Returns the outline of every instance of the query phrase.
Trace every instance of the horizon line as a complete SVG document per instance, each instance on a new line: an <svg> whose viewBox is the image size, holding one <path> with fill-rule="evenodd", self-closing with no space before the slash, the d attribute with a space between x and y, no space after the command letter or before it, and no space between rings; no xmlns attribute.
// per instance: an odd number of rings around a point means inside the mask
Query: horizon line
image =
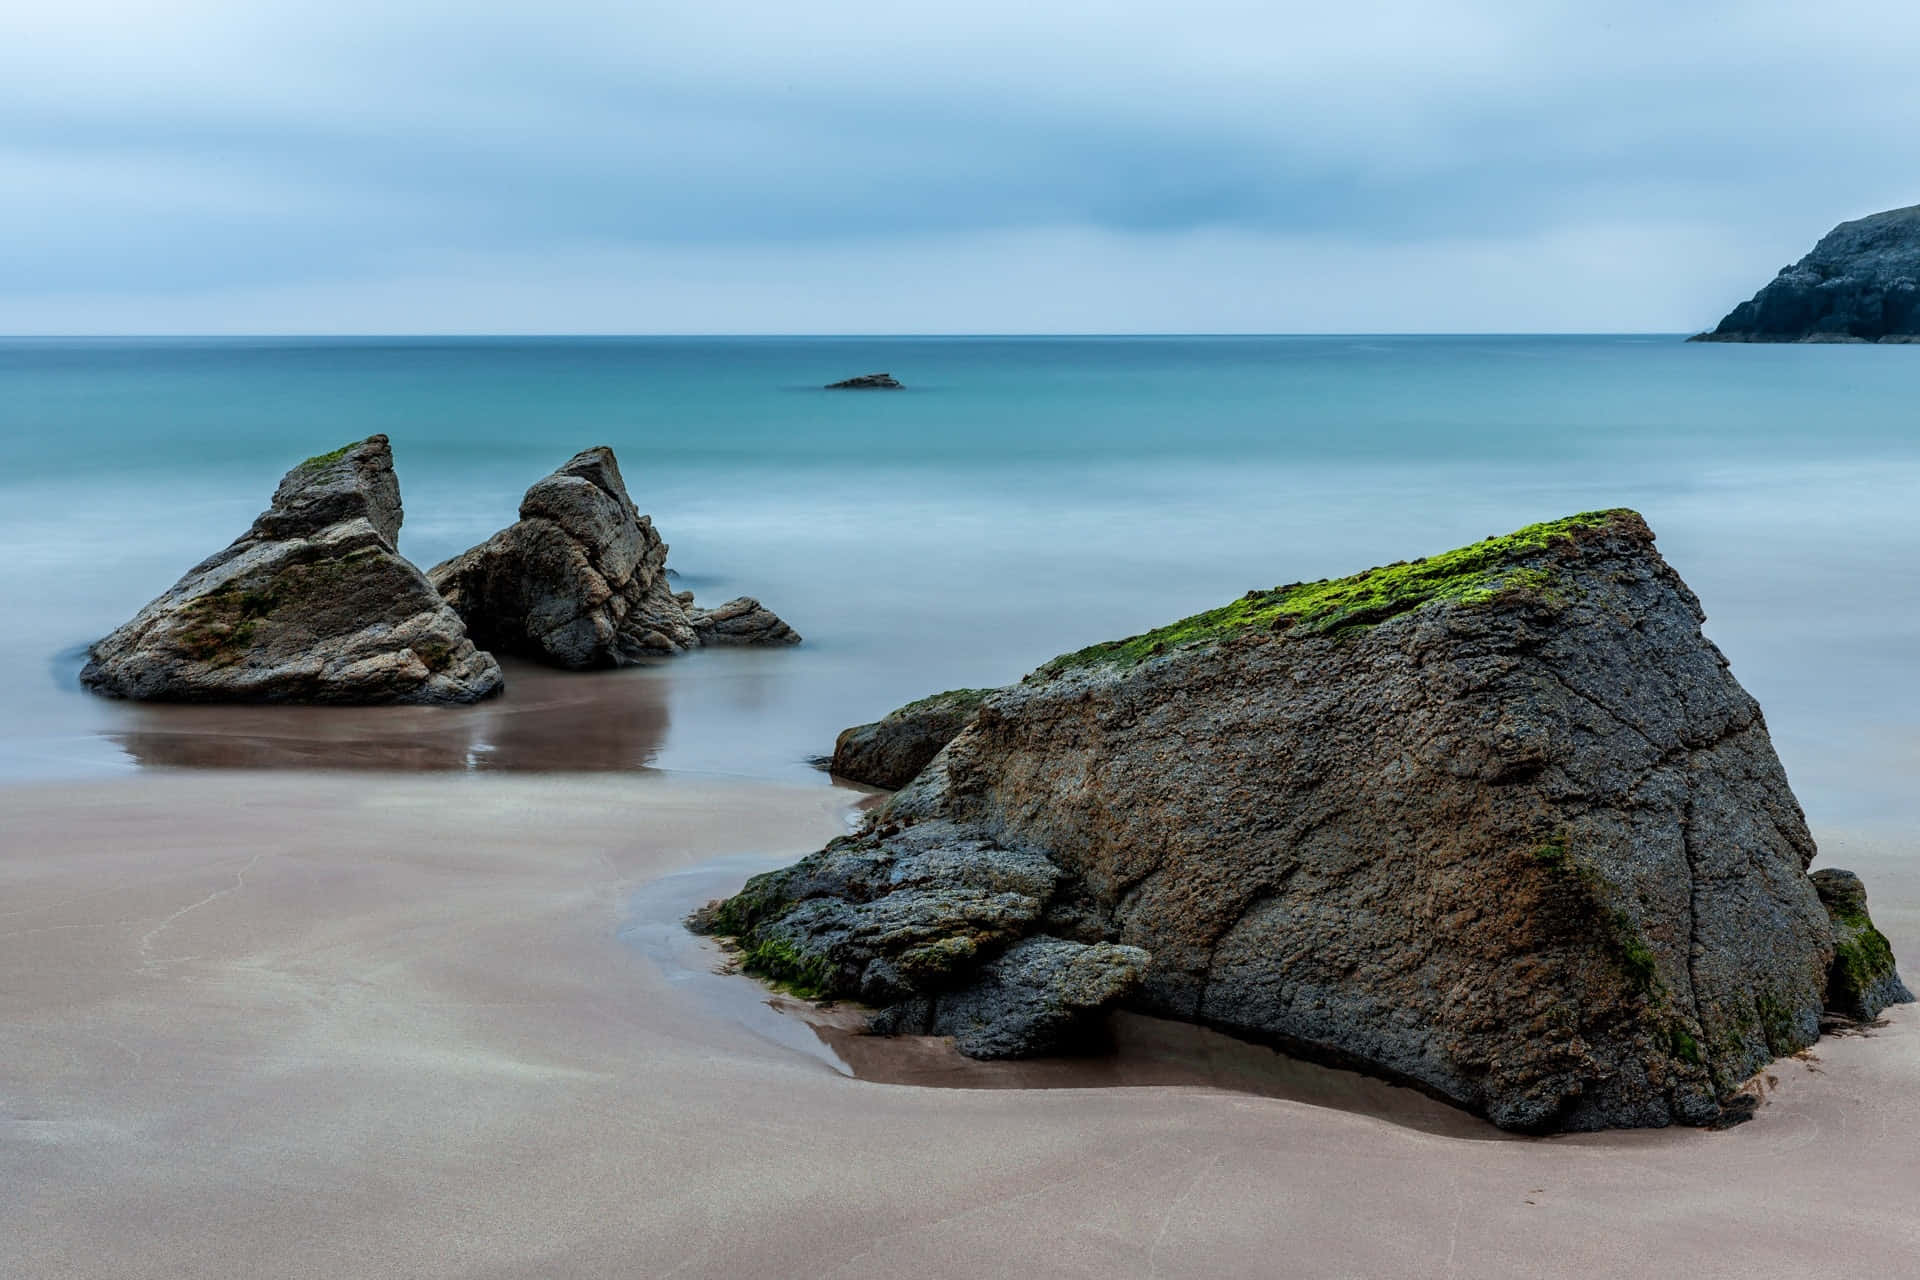
<svg viewBox="0 0 1920 1280"><path fill-rule="evenodd" d="M1690 335L1688 330L1534 330L1252 331L1003 331L802 332L690 331L326 331L263 330L243 332L160 332L0 333L0 341L322 339L334 340L445 339L489 340L510 339L584 340L681 339L816 339L821 340L1070 338L1338 338L1637 337L1660 338Z"/></svg>

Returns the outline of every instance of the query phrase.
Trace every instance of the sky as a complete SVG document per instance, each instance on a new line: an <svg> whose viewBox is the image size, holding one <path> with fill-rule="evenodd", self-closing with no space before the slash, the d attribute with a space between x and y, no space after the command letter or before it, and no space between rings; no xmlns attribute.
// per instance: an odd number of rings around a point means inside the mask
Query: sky
<svg viewBox="0 0 1920 1280"><path fill-rule="evenodd" d="M982 0L939 6L871 0L497 3L6 0L0 27L0 333L459 333L1680 332L1709 327L1838 221L1920 200L1920 4L1857 0L1847 4L1512 0L1187 1L1172 3Z"/></svg>

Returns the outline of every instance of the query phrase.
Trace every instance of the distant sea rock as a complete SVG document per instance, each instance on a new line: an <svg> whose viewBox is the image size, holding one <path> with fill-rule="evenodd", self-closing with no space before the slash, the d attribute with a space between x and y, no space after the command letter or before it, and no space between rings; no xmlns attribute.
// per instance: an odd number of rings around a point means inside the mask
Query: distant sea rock
<svg viewBox="0 0 1920 1280"><path fill-rule="evenodd" d="M379 435L307 461L286 473L268 508L237 541L195 567L126 624L93 646L80 681L99 694L141 700L328 703L468 703L500 691L503 677L493 657L476 649L458 615L447 607L423 574L395 550L403 512L387 436Z"/></svg>
<svg viewBox="0 0 1920 1280"><path fill-rule="evenodd" d="M985 699L996 690L986 689L960 689L937 694L903 706L875 722L851 727L839 733L829 764L830 772L850 780L888 789L900 789L918 775L942 748L971 723Z"/></svg>
<svg viewBox="0 0 1920 1280"><path fill-rule="evenodd" d="M881 389L902 389L902 384L889 373L872 373L851 378L826 385L826 389L849 389L858 390Z"/></svg>
<svg viewBox="0 0 1920 1280"><path fill-rule="evenodd" d="M1737 342L1920 343L1920 206L1911 206L1845 222L1833 229L1800 261L1785 268L1753 298L1737 307L1712 331L1696 335L1690 341Z"/></svg>
<svg viewBox="0 0 1920 1280"><path fill-rule="evenodd" d="M715 644L797 644L801 637L755 600L743 597L708 611L694 607L692 593L673 591L665 566L668 546L631 501L612 449L602 446L583 451L528 489L519 507L519 520L480 545L431 569L429 578L481 644L572 670L611 667Z"/></svg>
<svg viewBox="0 0 1920 1280"><path fill-rule="evenodd" d="M704 910L694 925L738 938L746 969L804 990L879 1005L876 1030L951 1032L964 1052L1058 1051L1093 1037L1100 1009L1122 1003L1411 1083L1517 1131L1717 1123L1743 1112L1742 1084L1772 1059L1813 1043L1832 994L1840 929L1859 942L1854 1017L1904 993L1858 899L1823 898L1806 872L1816 850L1755 703L1702 632L1703 612L1633 511L1575 515L1416 562L1261 592L1146 634L1068 654L982 701L970 723L860 831ZM1030 993L1075 970L1098 980L1067 983L1035 1036ZM1066 946L1129 948L1121 955L1019 950L1035 938Z"/></svg>

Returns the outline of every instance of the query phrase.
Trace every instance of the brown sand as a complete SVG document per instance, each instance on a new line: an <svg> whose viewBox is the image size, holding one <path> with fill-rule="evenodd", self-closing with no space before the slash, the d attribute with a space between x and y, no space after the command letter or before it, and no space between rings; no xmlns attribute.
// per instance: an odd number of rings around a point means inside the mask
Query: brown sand
<svg viewBox="0 0 1920 1280"><path fill-rule="evenodd" d="M1728 1132L1666 1131L1516 1140L1373 1081L1264 1073L1255 1054L1169 1042L1157 1023L1122 1027L1134 1067L1040 1068L967 1082L1055 1087L927 1088L848 1079L803 1024L765 1010L756 987L703 973L706 957L658 917L720 872L680 873L718 856L801 852L840 829L849 793L646 778L183 774L0 793L0 1277L857 1276L1896 1276L1920 1272L1920 1020L1908 1006L1875 1036L1823 1042L1813 1063L1786 1061L1756 1121ZM1867 875L1878 915L1903 956L1920 956L1920 858L1913 849L1827 834L1828 861ZM964 1069L923 1041L869 1059L864 1069L934 1079ZM634 890L644 918L620 937Z"/></svg>

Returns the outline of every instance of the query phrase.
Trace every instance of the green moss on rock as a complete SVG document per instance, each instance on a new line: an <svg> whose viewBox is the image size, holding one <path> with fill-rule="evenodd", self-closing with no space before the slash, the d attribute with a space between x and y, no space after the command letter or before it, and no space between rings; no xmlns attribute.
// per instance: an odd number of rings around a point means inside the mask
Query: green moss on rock
<svg viewBox="0 0 1920 1280"><path fill-rule="evenodd" d="M326 466L343 458L364 442L356 441L325 453L309 457L299 464L299 469L312 469Z"/></svg>
<svg viewBox="0 0 1920 1280"><path fill-rule="evenodd" d="M830 993L832 982L831 966L823 957L805 955L783 939L763 938L753 942L741 952L741 966L744 970L800 998L811 1000L821 999Z"/></svg>
<svg viewBox="0 0 1920 1280"><path fill-rule="evenodd" d="M1130 666L1167 652L1212 643L1254 628L1304 635L1330 635L1375 624L1434 603L1480 604L1518 591L1554 598L1552 573L1523 560L1585 530L1599 528L1621 517L1639 518L1624 508L1589 512L1538 524L1435 556L1374 568L1348 577L1250 592L1236 601L1137 636L1096 645L1055 658L1035 674L1043 676L1090 665Z"/></svg>

